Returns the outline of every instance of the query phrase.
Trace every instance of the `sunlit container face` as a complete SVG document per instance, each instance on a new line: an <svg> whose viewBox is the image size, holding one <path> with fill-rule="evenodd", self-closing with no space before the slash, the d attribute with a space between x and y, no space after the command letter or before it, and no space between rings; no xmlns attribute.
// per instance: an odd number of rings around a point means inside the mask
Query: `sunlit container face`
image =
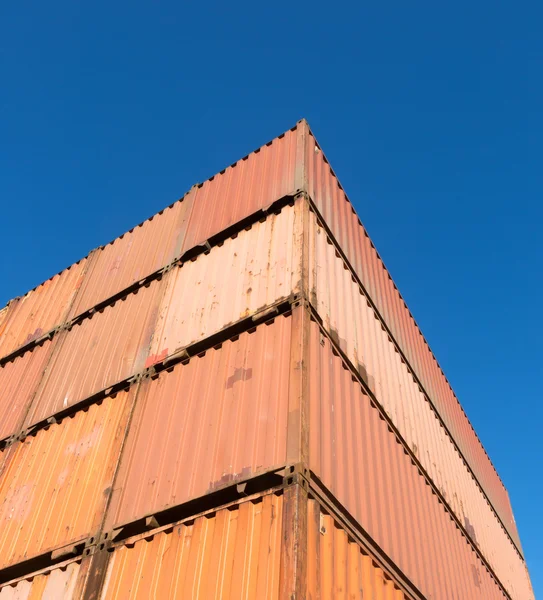
<svg viewBox="0 0 543 600"><path fill-rule="evenodd" d="M210 252L171 271L167 280L167 287L162 304L156 334L153 338L150 362L161 359L178 349L215 333L227 326L299 291L301 276L301 217L298 205L285 207L278 215L269 215L265 221L256 223L248 230L244 230L234 238L227 239L222 245L212 248Z"/></svg>
<svg viewBox="0 0 543 600"><path fill-rule="evenodd" d="M456 597L468 600L503 598L501 590L486 569L396 438L351 373L333 353L328 340L321 337L317 325L312 323L309 384L310 412L310 467L340 502L425 596L433 598ZM518 582L524 588L515 590L517 597L532 598L528 582Z"/></svg>
<svg viewBox="0 0 543 600"><path fill-rule="evenodd" d="M129 545L116 548L110 557L104 584L99 599L104 600L147 599L152 598L216 600L239 599L258 600L279 598L279 582L283 496L265 495L260 501L245 502L231 509L218 510L208 516L199 517L184 525L176 526L173 531L160 533Z"/></svg>
<svg viewBox="0 0 543 600"><path fill-rule="evenodd" d="M286 133L218 174L195 189L194 207L183 249L184 251L202 243L207 239L255 212L268 206L282 197L293 194L301 187L303 147L296 129Z"/></svg>
<svg viewBox="0 0 543 600"><path fill-rule="evenodd" d="M336 524L331 516L322 511L318 503L310 499L308 503L307 577L307 598L314 600L334 600L338 599L361 600L373 599L392 600L408 600L408 598L388 574L378 567L371 556L363 552L361 548L348 534L345 530Z"/></svg>
<svg viewBox="0 0 543 600"><path fill-rule="evenodd" d="M413 318L349 201L310 131L303 132L305 125L299 128L300 135L305 135L305 162L307 191L375 304L379 312L458 444L462 452L512 537L520 549L520 543L507 493L484 449Z"/></svg>
<svg viewBox="0 0 543 600"><path fill-rule="evenodd" d="M221 348L207 350L205 356L192 358L189 363L177 365L171 372L163 372L157 379L144 382L139 393L106 521L106 531L219 489L240 479L246 479L259 473L285 464L288 409L289 370L292 318L280 316L269 324L260 325L251 333L242 333L237 340L223 342Z"/></svg>
<svg viewBox="0 0 543 600"><path fill-rule="evenodd" d="M0 569L65 546L84 542L98 532L105 509L124 434L132 397L129 392L122 392L114 398L109 398L47 429L43 429L10 447L0 478L0 496L3 500L0 506Z"/></svg>
<svg viewBox="0 0 543 600"><path fill-rule="evenodd" d="M77 559L57 566L51 569L32 574L26 578L8 584L0 588L0 600L80 600L82 597L85 578L84 576L88 568L90 558L85 560Z"/></svg>
<svg viewBox="0 0 543 600"><path fill-rule="evenodd" d="M430 404L422 393L388 335L384 330L358 284L354 282L341 257L337 256L335 247L330 244L325 231L317 225L315 216L311 215L309 223L310 271L309 283L310 295L326 329L365 379L378 400L453 510L475 544L479 547L510 593L526 584L527 578L523 560L489 505Z"/></svg>
<svg viewBox="0 0 543 600"><path fill-rule="evenodd" d="M183 245L193 201L194 193L187 196L113 241L113 242L95 251L92 256L92 260L80 291L72 307L70 315L75 316L115 295L170 263L174 259L179 256Z"/></svg>
<svg viewBox="0 0 543 600"><path fill-rule="evenodd" d="M88 259L83 259L45 282L22 297L16 300L10 310L0 340L0 357L6 356L21 346L41 337L64 321L81 284L88 263Z"/></svg>
<svg viewBox="0 0 543 600"><path fill-rule="evenodd" d="M39 422L131 376L144 368L156 322L162 291L162 281L155 281L148 287L143 287L135 294L131 294L76 326L69 331L59 334L58 347L25 420L26 427Z"/></svg>
<svg viewBox="0 0 543 600"><path fill-rule="evenodd" d="M0 440L7 438L18 432L22 426L22 422L29 407L32 398L39 384L57 342L57 338L52 341L47 341L0 367Z"/></svg>

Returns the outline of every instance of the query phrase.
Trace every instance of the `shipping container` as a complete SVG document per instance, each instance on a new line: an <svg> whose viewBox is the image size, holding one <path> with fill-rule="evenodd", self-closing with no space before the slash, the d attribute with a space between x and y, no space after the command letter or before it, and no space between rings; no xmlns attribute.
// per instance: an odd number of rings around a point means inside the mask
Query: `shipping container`
<svg viewBox="0 0 543 600"><path fill-rule="evenodd" d="M27 576L0 586L0 600L82 600L87 573L90 560L79 557L33 573Z"/></svg>
<svg viewBox="0 0 543 600"><path fill-rule="evenodd" d="M65 320L82 281L88 264L88 259L84 258L35 288L22 297L17 299L10 308L8 317L3 332L0 336L0 358L10 354L19 348L39 338L53 329ZM3 326L0 322L0 331Z"/></svg>
<svg viewBox="0 0 543 600"><path fill-rule="evenodd" d="M163 291L162 281L155 281L147 287L143 287L78 324L68 331L59 333L58 346L26 417L24 426L29 427L71 407L129 378L143 369L148 356Z"/></svg>
<svg viewBox="0 0 543 600"><path fill-rule="evenodd" d="M97 534L100 529L118 460L134 392L121 392L115 397L111 397L28 437L10 447L0 477L0 570L63 548L85 543Z"/></svg>
<svg viewBox="0 0 543 600"><path fill-rule="evenodd" d="M175 268L167 279L167 284L156 333L153 337L151 360L161 360L177 350L202 339L232 324L300 291L301 271L301 247L302 225L298 206L287 206L278 214L269 215L265 220L257 223L204 254Z"/></svg>
<svg viewBox="0 0 543 600"><path fill-rule="evenodd" d="M338 524L330 514L322 510L321 506L312 498L308 500L307 550L307 598L311 600L408 600L409 596L405 594L394 579L375 562L375 558L368 554L358 545L347 531ZM443 594L440 598L446 598Z"/></svg>
<svg viewBox="0 0 543 600"><path fill-rule="evenodd" d="M155 534L148 534L138 541L115 547L110 557L104 584L99 598L103 600L148 599L152 598L206 600L271 599L279 597L283 496L268 493L263 497L191 519L185 523Z"/></svg>
<svg viewBox="0 0 543 600"><path fill-rule="evenodd" d="M187 229L188 221L191 211L194 194L189 193L180 200L106 245L94 251L91 263L83 283L70 312L70 318L76 316L116 295L169 264L180 255Z"/></svg>
<svg viewBox="0 0 543 600"><path fill-rule="evenodd" d="M292 318L281 316L270 323L264 324L194 358L142 383L128 434L105 525L107 531L198 497L218 490L227 485L282 466L286 463L286 447Z"/></svg>
<svg viewBox="0 0 543 600"><path fill-rule="evenodd" d="M380 316L457 443L469 465L520 551L521 547L507 492L445 376L428 345L355 211L306 123L302 122L299 126L299 134L305 138L305 177L307 184L307 191L327 226L375 305Z"/></svg>
<svg viewBox="0 0 543 600"><path fill-rule="evenodd" d="M317 223L315 216L311 215L309 222L310 297L326 329L368 385L374 395L457 516L459 521L507 587L511 588L516 578L526 579L523 559L478 486L431 405L419 388L386 331L382 327L360 286L356 283L324 231Z"/></svg>
<svg viewBox="0 0 543 600"><path fill-rule="evenodd" d="M28 410L33 396L39 384L57 342L57 337L51 341L47 340L9 362L0 366L0 440L4 440L19 432L22 427L22 422Z"/></svg>
<svg viewBox="0 0 543 600"><path fill-rule="evenodd" d="M309 366L309 430L310 440L309 467L345 508L427 598L503 598L502 591L454 521L437 495L400 442L390 426L340 356L336 356L328 339L322 336L316 323L312 323ZM503 584L512 598L525 599L534 598L525 569L517 567L511 572L502 572Z"/></svg>

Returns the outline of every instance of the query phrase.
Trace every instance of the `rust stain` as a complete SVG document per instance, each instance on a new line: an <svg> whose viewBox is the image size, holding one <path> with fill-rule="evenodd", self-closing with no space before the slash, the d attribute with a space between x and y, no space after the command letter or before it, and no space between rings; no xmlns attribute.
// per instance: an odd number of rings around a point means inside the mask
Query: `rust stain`
<svg viewBox="0 0 543 600"><path fill-rule="evenodd" d="M227 473L223 474L221 478L216 481L210 482L208 490L208 493L221 489L231 483L245 479L250 479L252 472L251 466L247 466L242 469L240 473Z"/></svg>
<svg viewBox="0 0 543 600"><path fill-rule="evenodd" d="M226 385L226 389L230 389L233 388L234 384L239 381L246 381L252 378L253 374L252 368L245 368L241 367L235 369L234 373L227 380Z"/></svg>

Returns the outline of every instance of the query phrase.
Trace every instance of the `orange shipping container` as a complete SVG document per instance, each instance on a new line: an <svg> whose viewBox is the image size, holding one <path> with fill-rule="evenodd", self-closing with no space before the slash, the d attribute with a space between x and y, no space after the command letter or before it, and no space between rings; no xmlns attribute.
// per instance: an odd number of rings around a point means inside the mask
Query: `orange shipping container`
<svg viewBox="0 0 543 600"><path fill-rule="evenodd" d="M70 312L70 317L74 317L112 297L170 263L179 256L183 245L194 196L189 193L185 197L111 242L93 252L92 261L80 290Z"/></svg>
<svg viewBox="0 0 543 600"><path fill-rule="evenodd" d="M309 281L310 296L325 327L352 363L366 379L375 396L445 498L470 536L474 544L478 546L507 589L512 590L518 587L518 580L527 581L524 561L458 453L457 449L415 381L394 345L362 293L359 285L353 282L350 270L345 269L345 262L336 254L335 247L327 242L326 232L319 226L312 214L309 221L309 259L311 267Z"/></svg>
<svg viewBox="0 0 543 600"><path fill-rule="evenodd" d="M226 341L218 348L208 350L204 356L194 357L186 364L179 364L170 372L162 372L157 379L144 381L141 385L106 520L105 531L110 530L219 489L225 485L286 464L287 428L292 318L280 316L273 323L259 326L250 333L244 333L234 340Z"/></svg>
<svg viewBox="0 0 543 600"><path fill-rule="evenodd" d="M41 380L44 371L55 347L58 339L53 339L33 348L29 351L0 367L0 440L6 439L19 431L22 426L22 422L29 408L31 400Z"/></svg>
<svg viewBox="0 0 543 600"><path fill-rule="evenodd" d="M68 408L130 377L143 369L148 355L163 290L161 281L155 281L148 287L144 287L93 316L59 335L58 346L24 422L28 427Z"/></svg>
<svg viewBox="0 0 543 600"><path fill-rule="evenodd" d="M89 260L86 257L40 285L15 301L10 308L3 332L0 336L0 358L8 355L22 346L44 335L64 321L83 279Z"/></svg>
<svg viewBox="0 0 543 600"><path fill-rule="evenodd" d="M309 467L360 525L427 598L503 599L502 591L448 513L394 434L339 356L335 356L328 340L322 337L316 323L312 323L310 347L309 400L309 428L310 440ZM509 591L513 599L529 599L533 597L528 576L517 572Z"/></svg>
<svg viewBox="0 0 543 600"><path fill-rule="evenodd" d="M98 532L102 521L120 451L133 393L121 392L116 398L109 398L56 424L41 430L10 447L3 466L0 478L0 569L19 563L67 546L83 543Z"/></svg>

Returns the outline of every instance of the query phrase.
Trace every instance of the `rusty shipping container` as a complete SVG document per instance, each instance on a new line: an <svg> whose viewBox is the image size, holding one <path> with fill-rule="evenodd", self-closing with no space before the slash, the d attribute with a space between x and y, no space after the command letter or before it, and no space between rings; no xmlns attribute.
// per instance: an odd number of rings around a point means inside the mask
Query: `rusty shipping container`
<svg viewBox="0 0 543 600"><path fill-rule="evenodd" d="M3 344L11 352L19 342L12 344L13 335L25 343L61 324L65 315L66 301L70 309L70 318L118 293L168 263L179 254L204 243L211 237L259 210L265 209L282 197L292 195L301 190L308 192L331 232L367 291L372 302L434 404L482 488L521 552L520 546L508 496L484 450L375 249L306 122L302 120L297 126L200 185L194 187L183 199L92 254L88 265L83 261L40 286L25 297L22 310L16 308L18 302L13 303L12 314L20 313L9 336L0 335L0 355ZM77 271L80 267L88 276L78 279L74 294L81 287L76 299L69 293L73 275L66 277L70 270ZM46 288L47 294L34 293ZM161 243L152 243L160 237Z"/></svg>
<svg viewBox="0 0 543 600"><path fill-rule="evenodd" d="M461 407L305 121L189 192L180 200L0 311L0 600L5 597L126 598L291 598L484 599L534 600L507 493Z"/></svg>
<svg viewBox="0 0 543 600"><path fill-rule="evenodd" d="M53 329L65 320L81 284L90 259L85 258L46 281L20 298L13 301L4 324L0 323L0 358L10 354L22 346L39 338Z"/></svg>
<svg viewBox="0 0 543 600"><path fill-rule="evenodd" d="M132 393L122 392L113 398L109 398L30 436L8 448L0 476L0 570L61 549L79 544L84 544L100 530L120 452L132 399Z"/></svg>

